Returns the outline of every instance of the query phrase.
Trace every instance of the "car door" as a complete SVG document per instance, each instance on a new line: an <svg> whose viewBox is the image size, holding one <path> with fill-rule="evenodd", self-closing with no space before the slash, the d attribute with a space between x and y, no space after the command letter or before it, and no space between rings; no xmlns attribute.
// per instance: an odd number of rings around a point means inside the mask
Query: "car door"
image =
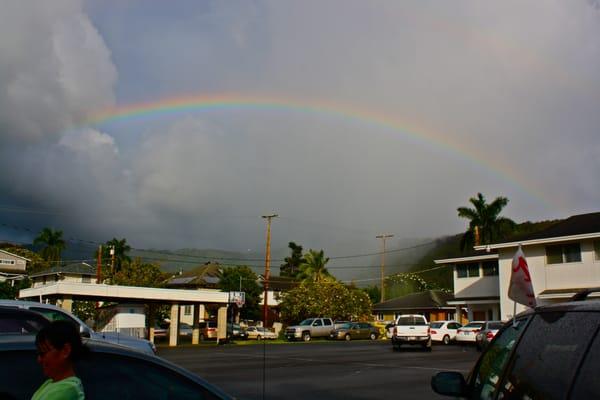
<svg viewBox="0 0 600 400"><path fill-rule="evenodd" d="M323 323L321 319L315 319L315 320L312 325L313 331L312 337L313 336L322 336L326 335L324 333Z"/></svg>
<svg viewBox="0 0 600 400"><path fill-rule="evenodd" d="M457 331L461 326L461 325L455 322L451 322L447 324L447 333L451 339L452 340L454 340L456 336Z"/></svg>

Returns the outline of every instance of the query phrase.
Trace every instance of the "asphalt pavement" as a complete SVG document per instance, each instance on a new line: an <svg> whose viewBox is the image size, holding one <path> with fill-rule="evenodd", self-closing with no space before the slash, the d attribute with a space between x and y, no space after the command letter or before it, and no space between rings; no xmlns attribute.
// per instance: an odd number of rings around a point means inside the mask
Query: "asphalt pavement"
<svg viewBox="0 0 600 400"><path fill-rule="evenodd" d="M307 343L236 345L166 348L159 349L159 355L195 373L240 399L325 399L329 400L388 399L431 399L446 398L434 394L430 387L431 376L440 371L458 371L466 374L473 366L479 355L473 347L437 345L431 352L408 348L399 352L393 352L390 341L371 341L331 342L322 340Z"/></svg>

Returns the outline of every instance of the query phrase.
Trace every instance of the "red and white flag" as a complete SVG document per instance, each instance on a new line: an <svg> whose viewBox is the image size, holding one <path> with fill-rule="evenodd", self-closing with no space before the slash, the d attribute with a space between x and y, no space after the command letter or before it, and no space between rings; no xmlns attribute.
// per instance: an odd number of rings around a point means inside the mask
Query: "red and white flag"
<svg viewBox="0 0 600 400"><path fill-rule="evenodd" d="M508 297L516 302L532 308L536 306L536 301L530 274L525 256L520 245L513 258L510 284L509 286Z"/></svg>

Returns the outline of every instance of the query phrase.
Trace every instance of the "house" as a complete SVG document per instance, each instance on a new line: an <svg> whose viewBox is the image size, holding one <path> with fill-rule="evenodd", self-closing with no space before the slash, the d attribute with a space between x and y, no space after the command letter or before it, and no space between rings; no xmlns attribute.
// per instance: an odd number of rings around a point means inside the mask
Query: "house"
<svg viewBox="0 0 600 400"><path fill-rule="evenodd" d="M218 289L220 272L222 267L219 263L208 262L200 266L194 268L188 271L182 272L167 280L166 287L176 289ZM182 305L180 308L180 321L192 325L193 323L194 305ZM216 314L216 310L207 310L204 305L199 305L199 320L203 321L211 318L211 312Z"/></svg>
<svg viewBox="0 0 600 400"><path fill-rule="evenodd" d="M8 274L26 274L27 264L30 260L24 257L0 249L0 272Z"/></svg>
<svg viewBox="0 0 600 400"><path fill-rule="evenodd" d="M496 252L498 256L499 272L500 318L504 320L512 318L514 302L508 298L508 289L510 281L512 259L520 244L526 257L536 298L538 305L566 301L581 288L600 287L600 213L590 213L588 214L576 215L560 221L539 232L488 245L476 246L474 250ZM517 313L526 309L521 305L517 305Z"/></svg>
<svg viewBox="0 0 600 400"><path fill-rule="evenodd" d="M413 293L373 305L373 312L376 316L376 320L381 321L388 321L395 320L399 315L406 314L417 314L424 315L428 321L445 320L452 320L456 318L456 307L452 306L447 303L455 297L452 294L441 290L430 290L418 293Z"/></svg>
<svg viewBox="0 0 600 400"><path fill-rule="evenodd" d="M61 281L77 283L97 283L96 274L97 274L96 267L90 265L84 262L79 263L74 263L61 266L53 267L47 270L31 275L30 278L32 281L32 288L36 288L47 284L51 284Z"/></svg>
<svg viewBox="0 0 600 400"><path fill-rule="evenodd" d="M514 315L515 307L514 302L507 297L513 258L520 244L526 257L537 302L541 305L565 301L582 288L600 286L600 212L572 216L566 219L557 221L541 231L486 245L475 246L472 253L459 257L435 260L436 264L452 265L454 269L454 299L448 303L460 307L467 307L469 320L493 319L508 320ZM525 306L516 305L516 313L525 310Z"/></svg>
<svg viewBox="0 0 600 400"><path fill-rule="evenodd" d="M97 323L97 330L104 332L115 332L141 338L147 337L146 326L146 308L144 304L131 304L121 303L123 304L110 305L101 307Z"/></svg>
<svg viewBox="0 0 600 400"><path fill-rule="evenodd" d="M434 260L435 264L446 265L451 265L453 269L454 298L448 301L449 305L454 306L458 309L466 308L468 321L481 320L500 320L500 300L499 277L498 254L481 250L472 252L461 257Z"/></svg>

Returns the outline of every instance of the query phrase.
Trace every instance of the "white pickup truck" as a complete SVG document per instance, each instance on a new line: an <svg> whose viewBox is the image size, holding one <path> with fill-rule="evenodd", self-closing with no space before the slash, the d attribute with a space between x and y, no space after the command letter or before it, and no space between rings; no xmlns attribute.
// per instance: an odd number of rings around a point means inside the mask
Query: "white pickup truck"
<svg viewBox="0 0 600 400"><path fill-rule="evenodd" d="M400 315L396 320L395 326L393 331L392 340L392 344L395 351L400 350L401 346L406 344L411 345L419 345L428 351L431 351L432 344L429 325L425 317L421 315Z"/></svg>

